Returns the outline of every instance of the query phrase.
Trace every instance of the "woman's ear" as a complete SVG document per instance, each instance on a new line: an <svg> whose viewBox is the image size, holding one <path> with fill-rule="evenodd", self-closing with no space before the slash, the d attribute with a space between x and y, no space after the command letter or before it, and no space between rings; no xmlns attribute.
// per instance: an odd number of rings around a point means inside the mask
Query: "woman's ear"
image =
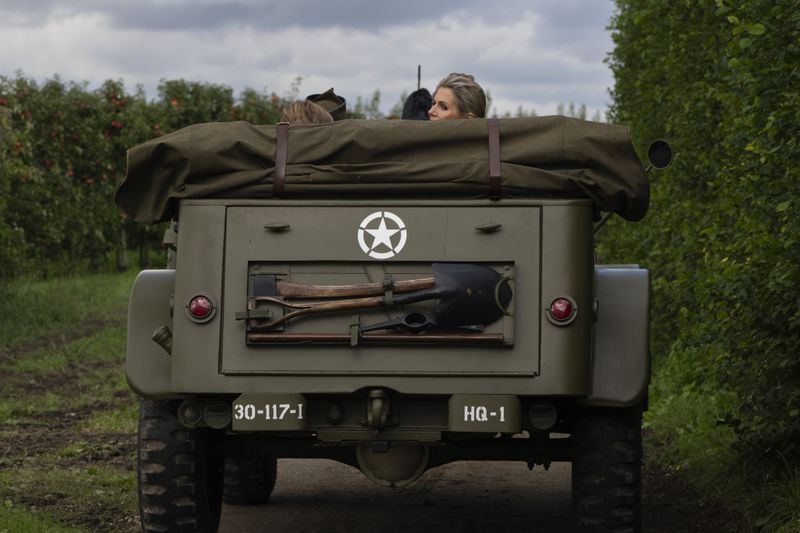
<svg viewBox="0 0 800 533"><path fill-rule="evenodd" d="M477 117L476 116L473 112L468 112L467 114L466 112L465 118L469 119L473 119Z"/></svg>

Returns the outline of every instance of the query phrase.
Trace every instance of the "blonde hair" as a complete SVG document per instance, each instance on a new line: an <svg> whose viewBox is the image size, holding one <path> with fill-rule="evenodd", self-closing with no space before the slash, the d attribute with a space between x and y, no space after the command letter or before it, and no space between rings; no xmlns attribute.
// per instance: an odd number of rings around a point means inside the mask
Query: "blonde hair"
<svg viewBox="0 0 800 533"><path fill-rule="evenodd" d="M472 113L478 118L485 118L486 114L486 97L484 92L480 85L476 83L472 75L460 73L451 73L440 81L436 88L435 94L438 89L443 87L450 89L453 93L459 111L462 116Z"/></svg>
<svg viewBox="0 0 800 533"><path fill-rule="evenodd" d="M281 116L281 121L293 124L299 124L303 125L329 123L334 121L331 114L321 106L308 100L302 100L293 102L282 109Z"/></svg>

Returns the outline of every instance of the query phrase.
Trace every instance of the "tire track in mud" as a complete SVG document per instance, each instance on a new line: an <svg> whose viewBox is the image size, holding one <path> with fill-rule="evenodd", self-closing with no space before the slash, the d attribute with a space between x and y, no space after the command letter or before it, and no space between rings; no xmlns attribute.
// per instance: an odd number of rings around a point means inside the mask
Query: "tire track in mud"
<svg viewBox="0 0 800 533"><path fill-rule="evenodd" d="M125 324L125 317L114 317L88 319L68 331L34 339L11 347L0 348L0 367L37 350L48 347L54 350L62 349L72 342L92 335L108 327L119 326Z"/></svg>
<svg viewBox="0 0 800 533"><path fill-rule="evenodd" d="M135 395L129 390L104 391L104 396L93 400L87 396L86 376L92 376L99 381L123 372L122 353L118 360L72 361L52 371L38 372L13 369L13 363L44 348L52 352L64 350L73 342L96 335L106 329L125 324L122 320L105 319L92 321L66 333L33 341L0 352L0 381L3 385L3 396L16 401L30 399L32 411L19 413L0 422L0 468L10 476L11 485L0 489L0 499L7 499L18 505L45 510L66 525L82 527L94 532L122 532L139 530L138 517L132 515L130 509L106 504L102 498L82 499L77 497L78 488L71 490L68 483L55 486L36 482L35 475L47 476L55 472L80 475L110 471L132 475L135 467L136 433L94 430L87 427L90 419L98 413L114 411L137 402ZM63 401L63 408L36 410L36 400L44 395L54 395Z"/></svg>
<svg viewBox="0 0 800 533"><path fill-rule="evenodd" d="M108 328L125 325L124 317L86 320L73 329L48 337L39 338L8 348L0 348L0 381L3 385L4 396L31 396L38 392L47 391L59 391L70 392L70 385L74 389L80 375L87 372L122 365L122 360L113 362L103 361L67 361L64 367L64 372L48 372L44 373L16 370L9 365L41 349L49 348L52 353L64 350L73 342L90 337Z"/></svg>

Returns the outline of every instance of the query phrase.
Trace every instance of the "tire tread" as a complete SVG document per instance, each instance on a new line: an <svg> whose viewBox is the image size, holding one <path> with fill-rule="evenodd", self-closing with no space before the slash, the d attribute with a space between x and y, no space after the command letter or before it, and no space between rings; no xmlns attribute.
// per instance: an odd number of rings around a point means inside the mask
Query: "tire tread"
<svg viewBox="0 0 800 533"><path fill-rule="evenodd" d="M642 455L641 432L641 412L640 408L618 409L597 409L582 410L576 421L573 430L573 463L572 488L577 530L581 532L639 532L641 528L641 469Z"/></svg>
<svg viewBox="0 0 800 533"><path fill-rule="evenodd" d="M137 473L138 477L140 514L143 532L212 532L218 529L221 507L222 461L212 457L209 451L210 432L206 429L188 430L181 425L175 414L178 405L173 401L141 399L140 406Z"/></svg>

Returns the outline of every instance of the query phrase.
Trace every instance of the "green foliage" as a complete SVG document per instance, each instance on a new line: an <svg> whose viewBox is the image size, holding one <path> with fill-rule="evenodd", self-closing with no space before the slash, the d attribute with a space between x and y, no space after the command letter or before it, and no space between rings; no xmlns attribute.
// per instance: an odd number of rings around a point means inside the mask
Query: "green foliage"
<svg viewBox="0 0 800 533"><path fill-rule="evenodd" d="M662 468L666 466L684 479L692 480L706 494L744 513L751 523L746 530L783 533L796 533L800 531L800 470L789 467L784 463L767 470L758 462L742 460L737 433L724 419L737 407L737 396L733 391L722 389L716 381L700 379L709 371L702 366L703 358L693 349L674 351L661 362L657 378L650 389L650 409L645 418L645 426L652 438L645 440L647 461Z"/></svg>
<svg viewBox="0 0 800 533"><path fill-rule="evenodd" d="M62 526L56 523L56 521L36 510L25 506L15 506L10 500L6 500L0 503L0 533L40 533L44 532L53 533L82 533L86 530L70 527Z"/></svg>
<svg viewBox="0 0 800 533"><path fill-rule="evenodd" d="M0 76L0 284L21 276L42 278L91 271L127 270L129 249L139 250L139 267L151 267L151 250L159 245L165 226L146 226L124 219L111 200L116 186L126 171L126 153L129 148L164 134L196 123L222 121L245 121L256 124L269 124L279 121L281 109L299 96L301 79L297 78L285 96L247 88L236 98L232 89L225 85L177 80L164 80L158 88L158 97L152 101L147 100L141 88L129 92L121 80L108 80L97 90L89 90L86 84L66 83L57 77L38 83L19 74L14 78ZM381 118L379 90L369 98L358 97L349 115L353 118Z"/></svg>
<svg viewBox="0 0 800 533"><path fill-rule="evenodd" d="M36 171L19 158L12 155L22 150L22 144L19 132L11 128L12 111L8 107L8 99L0 99L0 218L3 222L0 226L0 280L9 277L20 269L24 261L24 235L21 229L10 221L9 213L12 187L16 176L28 176Z"/></svg>
<svg viewBox="0 0 800 533"><path fill-rule="evenodd" d="M164 81L159 87L159 103L164 127L169 131L176 130L194 124L208 122L216 122L229 120L233 113L233 93L232 88L222 85L198 83L181 80Z"/></svg>
<svg viewBox="0 0 800 533"><path fill-rule="evenodd" d="M800 171L800 68L800 13L794 0L694 0L668 1L619 0L611 28L616 48L607 61L615 75L613 120L630 126L641 154L653 139L666 138L673 146L677 156L672 168L652 175L652 207L645 221L634 226L612 220L601 235L600 253L607 262L638 262L651 269L654 293L653 348L659 372L681 372L681 386L661 396L666 406L687 392L701 398L711 390L725 398L718 419L735 437L730 445L741 457L775 471L800 467L800 228L798 190Z"/></svg>
<svg viewBox="0 0 800 533"><path fill-rule="evenodd" d="M127 268L127 248L140 248L140 266L149 266L149 248L159 243L164 227L149 227L125 221L111 200L116 184L125 173L127 149L162 134L199 122L243 120L255 123L274 123L287 100L247 88L236 101L228 86L175 80L161 82L158 100L148 102L142 90L127 91L122 81L108 80L97 90L89 90L85 84L65 83L56 77L39 84L18 74L15 78L0 77L0 283L25 273L44 278L57 274L112 269L109 258L115 253L117 269Z"/></svg>

